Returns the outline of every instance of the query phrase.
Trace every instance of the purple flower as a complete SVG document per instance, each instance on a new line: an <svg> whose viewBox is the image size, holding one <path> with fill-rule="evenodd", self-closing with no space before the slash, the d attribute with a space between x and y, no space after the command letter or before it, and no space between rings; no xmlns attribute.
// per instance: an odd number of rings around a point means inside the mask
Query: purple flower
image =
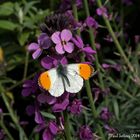
<svg viewBox="0 0 140 140"><path fill-rule="evenodd" d="M47 104L52 105L56 103L57 97L56 99L53 95L52 97L48 92L44 92L46 93L39 94L37 98L38 102L41 103L49 103Z"/></svg>
<svg viewBox="0 0 140 140"><path fill-rule="evenodd" d="M100 118L104 121L106 122L110 120L108 119L110 119L112 115L110 111L109 113L109 109L106 107L102 108L102 109L100 113Z"/></svg>
<svg viewBox="0 0 140 140"><path fill-rule="evenodd" d="M42 138L43 136L43 140L53 140L59 129L56 123L54 122L49 122L48 127L44 130L43 134Z"/></svg>
<svg viewBox="0 0 140 140"><path fill-rule="evenodd" d="M95 43L97 49L100 50L101 46L99 43Z"/></svg>
<svg viewBox="0 0 140 140"><path fill-rule="evenodd" d="M35 112L35 107L32 105L28 105L26 108L26 112L28 116L32 116Z"/></svg>
<svg viewBox="0 0 140 140"><path fill-rule="evenodd" d="M112 68L119 72L121 69L121 65L117 64L109 64L103 63L102 66L105 70L106 69Z"/></svg>
<svg viewBox="0 0 140 140"><path fill-rule="evenodd" d="M85 22L88 27L92 27L96 29L98 28L98 24L95 19L90 16L86 18Z"/></svg>
<svg viewBox="0 0 140 140"><path fill-rule="evenodd" d="M66 109L69 104L69 93L64 93L62 96L58 97L56 102L55 103L52 107L52 111L55 112L61 112L65 110L66 110Z"/></svg>
<svg viewBox="0 0 140 140"><path fill-rule="evenodd" d="M82 104L81 100L75 99L74 100L69 108L69 109L71 113L76 115L81 113L82 109Z"/></svg>
<svg viewBox="0 0 140 140"><path fill-rule="evenodd" d="M4 135L5 135L3 130L1 128L0 133L0 140L3 140L4 139Z"/></svg>
<svg viewBox="0 0 140 140"><path fill-rule="evenodd" d="M104 127L107 132L108 133L115 134L116 132L116 130L108 125L109 124L105 124Z"/></svg>
<svg viewBox="0 0 140 140"><path fill-rule="evenodd" d="M94 99L94 101L97 101L100 93L101 95L102 93L103 97L107 96L110 92L110 87L109 89L108 87L103 89L97 88L93 88L93 92L95 96Z"/></svg>
<svg viewBox="0 0 140 140"><path fill-rule="evenodd" d="M69 53L73 53L72 52L74 49L74 44L70 42L69 42L72 38L72 34L70 30L65 29L63 30L61 31L63 32L58 31L52 34L51 38L54 43L56 44L55 48L58 53L60 54L64 54L65 52L65 51Z"/></svg>
<svg viewBox="0 0 140 140"><path fill-rule="evenodd" d="M91 130L88 126L82 126L79 131L79 135L81 140L93 140L93 134Z"/></svg>
<svg viewBox="0 0 140 140"><path fill-rule="evenodd" d="M57 98L52 96L47 92L45 93L43 93L39 95L38 96L37 98L38 102L43 103L49 103L47 104L51 105L52 111L55 112L61 112L65 110L66 110L66 109L69 104L69 93L66 93L66 92L61 96Z"/></svg>
<svg viewBox="0 0 140 140"><path fill-rule="evenodd" d="M41 54L43 51L43 49L48 49L50 47L51 43L51 41L47 34L43 33L38 37L38 43L32 43L28 46L28 50L33 52L32 57L34 58L32 59L37 59Z"/></svg>
<svg viewBox="0 0 140 140"><path fill-rule="evenodd" d="M74 38L73 36L72 40L75 45L79 48L81 52L83 52L89 61L93 61L94 59L93 54L94 54L97 52L91 48L88 44L86 45L85 46L82 40L79 36L77 36Z"/></svg>
<svg viewBox="0 0 140 140"><path fill-rule="evenodd" d="M41 113L40 112L38 107L36 107L35 110L35 121L37 124L41 124L44 123L44 119Z"/></svg>
<svg viewBox="0 0 140 140"><path fill-rule="evenodd" d="M36 74L33 80L26 80L23 85L23 89L21 94L23 94L21 95L25 97L28 96L32 93L35 93L37 91L38 87L38 80L39 74Z"/></svg>
<svg viewBox="0 0 140 140"><path fill-rule="evenodd" d="M48 56L44 57L41 61L41 65L46 69L50 69L54 67L56 67L60 64L64 65L68 63L66 57L61 56L57 56L49 57L51 56Z"/></svg>
<svg viewBox="0 0 140 140"><path fill-rule="evenodd" d="M78 8L82 8L82 3L83 5L82 0L76 0L76 5Z"/></svg>
<svg viewBox="0 0 140 140"><path fill-rule="evenodd" d="M101 16L105 16L107 19L108 17L107 9L104 7L99 7L101 8L97 8L96 11L97 15Z"/></svg>
<svg viewBox="0 0 140 140"><path fill-rule="evenodd" d="M125 5L129 5L128 6L133 4L131 0L122 0L122 3L127 4Z"/></svg>

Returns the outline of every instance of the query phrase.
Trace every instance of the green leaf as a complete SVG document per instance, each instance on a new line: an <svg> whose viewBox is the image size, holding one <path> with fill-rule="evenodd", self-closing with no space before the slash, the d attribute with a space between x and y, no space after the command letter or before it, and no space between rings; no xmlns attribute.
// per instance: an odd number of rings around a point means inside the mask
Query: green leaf
<svg viewBox="0 0 140 140"><path fill-rule="evenodd" d="M25 45L26 42L30 34L29 32L23 32L19 35L18 40L21 46Z"/></svg>
<svg viewBox="0 0 140 140"><path fill-rule="evenodd" d="M14 13L14 7L13 9L14 5L12 2L6 2L0 5L0 16L8 16Z"/></svg>
<svg viewBox="0 0 140 140"><path fill-rule="evenodd" d="M114 109L115 115L117 120L119 120L119 108L118 103L116 99L114 99L113 102Z"/></svg>
<svg viewBox="0 0 140 140"><path fill-rule="evenodd" d="M12 31L15 30L15 29L18 25L12 22L5 20L0 20L0 29L8 30Z"/></svg>
<svg viewBox="0 0 140 140"><path fill-rule="evenodd" d="M56 118L53 114L46 112L41 112L42 115L47 118L52 119L56 119Z"/></svg>

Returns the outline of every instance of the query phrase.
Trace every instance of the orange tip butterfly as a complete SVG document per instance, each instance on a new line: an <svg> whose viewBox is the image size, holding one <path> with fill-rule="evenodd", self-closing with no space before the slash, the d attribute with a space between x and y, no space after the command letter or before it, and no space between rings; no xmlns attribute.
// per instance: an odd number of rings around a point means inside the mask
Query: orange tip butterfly
<svg viewBox="0 0 140 140"><path fill-rule="evenodd" d="M65 91L69 92L70 93L75 93L79 92L82 88L83 86L83 82L84 80L88 80L93 74L94 73L94 69L91 65L83 63L80 63L76 64L69 64L65 66L60 65L58 68L53 68L49 70L42 73L39 77L38 82L39 86L45 90L47 90L52 96L57 97L61 96L64 92Z"/></svg>

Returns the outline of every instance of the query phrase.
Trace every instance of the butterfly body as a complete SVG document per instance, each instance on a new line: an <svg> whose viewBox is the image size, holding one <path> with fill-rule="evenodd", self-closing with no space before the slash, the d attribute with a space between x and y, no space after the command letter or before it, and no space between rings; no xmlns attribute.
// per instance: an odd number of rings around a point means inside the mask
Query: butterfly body
<svg viewBox="0 0 140 140"><path fill-rule="evenodd" d="M61 65L57 67L59 68L54 68L42 73L39 77L38 82L40 86L41 87L45 90L49 91L49 93L53 96L57 97L61 96L64 92L65 91L69 92L70 93L75 93L79 92L82 88L83 86L83 82L84 80L88 80L91 75L93 74L94 70L92 66L88 64L84 64L80 63L78 64L71 64L64 66Z"/></svg>

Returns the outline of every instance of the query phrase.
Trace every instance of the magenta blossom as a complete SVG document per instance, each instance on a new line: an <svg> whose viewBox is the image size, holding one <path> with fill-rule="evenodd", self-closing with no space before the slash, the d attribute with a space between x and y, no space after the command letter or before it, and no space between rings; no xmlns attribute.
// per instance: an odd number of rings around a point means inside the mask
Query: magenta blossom
<svg viewBox="0 0 140 140"><path fill-rule="evenodd" d="M56 123L52 121L50 123L49 121L48 127L44 130L43 134L42 138L43 136L43 140L54 140L55 135L57 134L59 129Z"/></svg>
<svg viewBox="0 0 140 140"><path fill-rule="evenodd" d="M108 17L107 9L104 7L99 7L101 8L97 8L96 11L97 15L106 17L107 19Z"/></svg>
<svg viewBox="0 0 140 140"><path fill-rule="evenodd" d="M33 52L32 56L34 60L35 59L36 59L42 54L43 50L44 49L48 49L50 47L51 43L51 41L47 34L43 33L38 37L38 43L32 43L28 46L28 50Z"/></svg>
<svg viewBox="0 0 140 140"><path fill-rule="evenodd" d="M35 112L35 107L32 105L28 105L26 108L26 112L28 116L32 116Z"/></svg>
<svg viewBox="0 0 140 140"><path fill-rule="evenodd" d="M35 118L34 118L36 123L39 124L45 123L43 122L45 121L44 118L40 112L38 104L36 104L35 107Z"/></svg>
<svg viewBox="0 0 140 140"><path fill-rule="evenodd" d="M75 99L74 100L69 108L70 112L75 115L77 115L81 113L82 111L82 104L81 100Z"/></svg>
<svg viewBox="0 0 140 140"><path fill-rule="evenodd" d="M107 132L108 133L115 134L117 131L112 127L111 127L107 124L105 124L104 127Z"/></svg>
<svg viewBox="0 0 140 140"><path fill-rule="evenodd" d="M91 127L86 126L82 126L79 131L80 140L93 140L93 134L90 128Z"/></svg>
<svg viewBox="0 0 140 140"><path fill-rule="evenodd" d="M51 105L52 111L55 112L61 112L67 109L67 107L69 104L69 93L65 93L61 96L57 98L52 96L47 92L48 93L40 94L37 98L37 100L41 103L49 103L47 104Z"/></svg>
<svg viewBox="0 0 140 140"><path fill-rule="evenodd" d="M63 30L61 31L63 32L58 31L52 34L51 38L54 43L56 44L55 48L58 53L60 54L64 54L65 52L65 51L69 53L72 53L74 49L74 44L69 41L72 39L72 34L70 30L65 29Z"/></svg>
<svg viewBox="0 0 140 140"><path fill-rule="evenodd" d="M98 28L98 24L94 18L90 16L86 18L85 22L88 27L92 27L96 29Z"/></svg>
<svg viewBox="0 0 140 140"><path fill-rule="evenodd" d="M61 55L57 56L52 56L54 57L48 56L44 57L41 61L41 65L46 69L50 69L54 67L57 67L59 64L64 65L68 63L66 57L60 56Z"/></svg>
<svg viewBox="0 0 140 140"><path fill-rule="evenodd" d="M100 113L100 118L104 121L106 122L109 121L112 115L108 108L107 107L103 107Z"/></svg>
<svg viewBox="0 0 140 140"><path fill-rule="evenodd" d="M91 48L88 44L86 45L85 46L81 38L79 37L81 36L77 36L74 38L73 36L72 40L75 45L79 48L81 52L83 52L89 61L93 61L94 59L93 54L94 54L97 52Z"/></svg>
<svg viewBox="0 0 140 140"><path fill-rule="evenodd" d="M117 64L109 64L103 63L102 66L104 69L108 69L112 68L119 72L121 69L121 65Z"/></svg>
<svg viewBox="0 0 140 140"><path fill-rule="evenodd" d="M22 93L22 96L26 97L24 96L28 96L32 93L35 93L37 91L38 87L38 80L39 74L36 74L33 80L26 80L23 85L23 89L21 95Z"/></svg>

